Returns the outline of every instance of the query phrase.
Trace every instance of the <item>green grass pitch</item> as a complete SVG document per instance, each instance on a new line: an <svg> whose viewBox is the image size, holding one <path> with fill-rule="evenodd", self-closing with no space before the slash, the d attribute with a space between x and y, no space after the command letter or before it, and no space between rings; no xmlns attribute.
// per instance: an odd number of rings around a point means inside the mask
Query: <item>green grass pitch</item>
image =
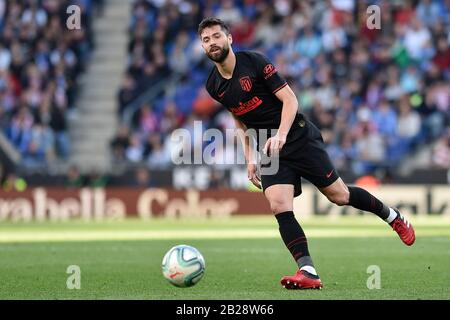
<svg viewBox="0 0 450 320"><path fill-rule="evenodd" d="M129 220L114 222L72 222L17 224L0 222L0 299L232 299L450 299L450 220L441 218L420 219L413 218L417 239L413 247L406 247L391 229L377 218L370 216L335 219L329 218L317 218L301 222L309 239L309 245L315 264L324 284L324 289L320 291L290 291L282 288L279 283L281 276L295 273L296 265L279 237L275 219L270 216L241 217L219 220ZM177 288L169 284L163 277L161 271L161 260L167 250L176 244L189 244L199 249L206 259L206 274L196 286L189 288ZM66 272L68 265L78 265L81 270L81 289L67 289L66 282L69 276ZM379 265L381 272L381 289L367 289L367 279L372 275L366 271L370 265Z"/></svg>

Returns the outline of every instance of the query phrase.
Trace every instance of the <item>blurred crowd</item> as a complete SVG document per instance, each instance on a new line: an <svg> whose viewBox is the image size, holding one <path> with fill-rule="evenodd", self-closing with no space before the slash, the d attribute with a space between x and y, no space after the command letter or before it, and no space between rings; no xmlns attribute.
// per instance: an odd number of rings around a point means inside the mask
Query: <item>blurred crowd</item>
<svg viewBox="0 0 450 320"><path fill-rule="evenodd" d="M320 1L281 0L270 1L248 0L203 1L137 0L132 8L128 65L118 96L119 114L121 118L129 105L141 94L171 76L179 75L176 87L141 105L130 123L124 121L111 145L115 160L136 163L146 163L150 168L170 166L171 139L169 134L176 128L192 129L195 120L202 120L202 128L232 128L234 124L227 112L208 96L204 88L204 83L212 65L204 56L197 34L197 27L203 17L214 16L226 21L231 26L234 51L251 49L262 52L272 60L281 74L285 76L298 98L301 111L321 129L331 157L338 168L350 168L358 175L401 164L404 159L424 144L435 144L430 162L433 166L450 168L449 130L450 102L450 1L446 0L388 0L370 1L340 0ZM373 3L380 8L380 29L369 29L367 7ZM193 148L205 148L208 143L192 143Z"/></svg>
<svg viewBox="0 0 450 320"><path fill-rule="evenodd" d="M67 116L74 104L77 94L77 79L84 69L94 45L91 24L94 13L98 14L102 0L0 0L0 127L6 136L21 154L25 166L31 168L39 168L56 158L68 158L70 146L67 130ZM68 30L66 22L73 12L67 13L67 8L71 5L77 5L80 9L81 29Z"/></svg>

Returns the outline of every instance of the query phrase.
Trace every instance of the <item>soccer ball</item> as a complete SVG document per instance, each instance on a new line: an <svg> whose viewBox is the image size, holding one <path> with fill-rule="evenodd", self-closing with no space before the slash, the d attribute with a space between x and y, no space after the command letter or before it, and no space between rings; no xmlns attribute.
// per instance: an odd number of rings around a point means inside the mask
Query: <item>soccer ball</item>
<svg viewBox="0 0 450 320"><path fill-rule="evenodd" d="M169 250L165 255L162 262L162 271L165 278L173 285L179 287L189 287L194 285L200 281L204 274L205 268L205 261L201 253L194 247L186 245L177 245Z"/></svg>

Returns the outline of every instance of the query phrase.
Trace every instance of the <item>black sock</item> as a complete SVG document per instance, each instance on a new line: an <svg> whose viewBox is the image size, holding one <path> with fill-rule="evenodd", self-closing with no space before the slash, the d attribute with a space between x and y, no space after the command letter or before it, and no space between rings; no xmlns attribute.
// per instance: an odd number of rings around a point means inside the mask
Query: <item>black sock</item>
<svg viewBox="0 0 450 320"><path fill-rule="evenodd" d="M295 218L293 211L287 211L275 215L279 225L279 230L282 238L286 246L291 253L300 268L307 265L314 266L308 250L307 240L305 235L301 227L298 222Z"/></svg>
<svg viewBox="0 0 450 320"><path fill-rule="evenodd" d="M389 207L385 205L379 200L367 191L361 188L352 186L348 186L350 194L349 201L348 205L352 206L358 209L371 212L375 214L384 220L387 219L390 213Z"/></svg>

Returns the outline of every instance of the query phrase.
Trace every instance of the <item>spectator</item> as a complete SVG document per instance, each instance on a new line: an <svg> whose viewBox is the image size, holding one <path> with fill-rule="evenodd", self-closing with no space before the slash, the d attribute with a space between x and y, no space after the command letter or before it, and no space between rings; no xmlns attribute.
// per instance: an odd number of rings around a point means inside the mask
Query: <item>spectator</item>
<svg viewBox="0 0 450 320"><path fill-rule="evenodd" d="M175 41L174 47L171 52L169 58L169 67L175 72L181 74L186 74L190 66L191 60L190 51L187 47L190 40L186 32L182 32L178 34L178 35Z"/></svg>
<svg viewBox="0 0 450 320"><path fill-rule="evenodd" d="M330 52L337 49L345 47L347 43L347 37L345 32L342 28L335 24L333 24L330 26L331 27L324 30L322 38L322 43L323 47L326 52Z"/></svg>
<svg viewBox="0 0 450 320"><path fill-rule="evenodd" d="M426 49L430 44L431 39L431 35L428 29L424 27L420 20L414 17L411 22L405 33L404 42L407 51L410 57L418 61L427 58Z"/></svg>
<svg viewBox="0 0 450 320"><path fill-rule="evenodd" d="M16 148L24 155L28 150L28 146L31 138L32 127L34 123L34 119L29 111L26 107L22 107L17 114L13 117L10 125L7 129L6 135Z"/></svg>
<svg viewBox="0 0 450 320"><path fill-rule="evenodd" d="M418 4L416 8L416 14L417 18L421 21L428 27L430 27L438 21L439 21L440 17L440 11L441 9L436 1L432 0L423 0L418 3Z"/></svg>
<svg viewBox="0 0 450 320"><path fill-rule="evenodd" d="M450 136L448 133L447 135L443 135L436 143L433 148L432 157L432 164L437 167L440 168L446 169L450 169Z"/></svg>
<svg viewBox="0 0 450 320"><path fill-rule="evenodd" d="M38 166L43 163L48 163L55 158L54 143L54 136L52 131L47 125L43 125L37 122L33 127L31 131L30 141L29 142L28 147L25 153L25 160L29 167Z"/></svg>
<svg viewBox="0 0 450 320"><path fill-rule="evenodd" d="M122 125L119 129L117 134L113 139L110 144L113 152L113 157L115 161L121 161L125 160L126 156L126 151L128 148L130 144L129 137L129 131L127 127Z"/></svg>
<svg viewBox="0 0 450 320"><path fill-rule="evenodd" d="M154 182L152 181L150 172L147 168L143 167L138 167L135 171L134 180L132 185L135 187L148 188L154 187Z"/></svg>
<svg viewBox="0 0 450 320"><path fill-rule="evenodd" d="M435 55L433 58L433 63L441 70L446 71L450 71L450 51L449 44L448 40L444 37L440 37L438 40L437 45L437 50Z"/></svg>
<svg viewBox="0 0 450 320"><path fill-rule="evenodd" d="M71 165L67 173L65 184L66 188L80 188L85 186L85 182L83 177L79 171L78 167Z"/></svg>
<svg viewBox="0 0 450 320"><path fill-rule="evenodd" d="M135 98L136 92L136 86L135 82L133 78L130 74L126 74L124 78L122 84L122 86L118 94L119 104L119 114L122 116L126 106L129 103Z"/></svg>
<svg viewBox="0 0 450 320"><path fill-rule="evenodd" d="M86 180L86 186L93 188L104 188L107 184L107 177L101 174L95 170L92 170L88 176Z"/></svg>
<svg viewBox="0 0 450 320"><path fill-rule="evenodd" d="M300 54L301 56L305 56L311 59L317 56L320 52L322 48L322 44L320 36L314 33L311 25L306 25L303 31L303 35L300 35L299 39L296 45L296 49Z"/></svg>
<svg viewBox="0 0 450 320"><path fill-rule="evenodd" d="M139 121L140 127L140 131L144 134L148 134L156 132L158 129L158 121L155 114L154 113L152 108L148 103L141 108L140 113L140 117Z"/></svg>
<svg viewBox="0 0 450 320"><path fill-rule="evenodd" d="M237 23L242 20L242 15L239 9L235 6L233 1L231 0L225 0L219 9L216 14L216 17L222 20L231 25L233 25Z"/></svg>
<svg viewBox="0 0 450 320"><path fill-rule="evenodd" d="M387 139L396 135L397 131L397 116L396 114L390 105L387 100L382 100L380 103L379 108L373 112L373 120L380 134Z"/></svg>
<svg viewBox="0 0 450 320"><path fill-rule="evenodd" d="M143 146L141 143L140 138L137 134L133 134L130 140L130 143L126 150L126 159L131 162L138 163L136 162L141 162L143 159L143 155L144 149L143 151Z"/></svg>
<svg viewBox="0 0 450 320"><path fill-rule="evenodd" d="M383 94L386 99L390 101L397 101L399 100L401 96L403 96L405 92L399 81L399 71L396 67L392 66L390 66L387 72L388 74L387 79L387 83Z"/></svg>
<svg viewBox="0 0 450 320"><path fill-rule="evenodd" d="M421 120L419 115L416 111L412 110L410 104L408 100L408 96L404 96L401 100L399 106L399 113L397 131L398 136L406 141L412 141L419 134L421 126Z"/></svg>
<svg viewBox="0 0 450 320"><path fill-rule="evenodd" d="M360 167L357 173L362 174L372 171L374 167L381 164L385 157L385 145L380 135L375 131L371 131L370 127L368 123L364 123L362 129L361 135L357 138L356 147L356 154L360 162Z"/></svg>
<svg viewBox="0 0 450 320"><path fill-rule="evenodd" d="M163 146L161 136L156 134L151 136L151 140L152 152L149 156L147 160L147 163L150 168L157 169L161 169L166 167L171 163L170 160L170 155L169 150L168 150Z"/></svg>

